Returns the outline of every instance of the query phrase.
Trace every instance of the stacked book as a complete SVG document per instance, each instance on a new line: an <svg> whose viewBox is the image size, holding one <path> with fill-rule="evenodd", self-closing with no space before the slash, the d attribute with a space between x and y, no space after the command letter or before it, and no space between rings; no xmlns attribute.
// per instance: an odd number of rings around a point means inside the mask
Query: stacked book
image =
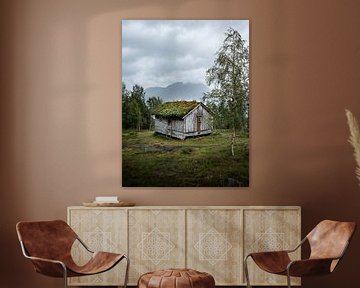
<svg viewBox="0 0 360 288"><path fill-rule="evenodd" d="M94 200L93 203L101 204L114 203L119 203L119 200L117 196L99 196L95 198L95 202Z"/></svg>
<svg viewBox="0 0 360 288"><path fill-rule="evenodd" d="M126 207L135 206L135 202L120 201L117 196L97 196L94 201L90 202L85 202L84 201L83 206L90 207Z"/></svg>

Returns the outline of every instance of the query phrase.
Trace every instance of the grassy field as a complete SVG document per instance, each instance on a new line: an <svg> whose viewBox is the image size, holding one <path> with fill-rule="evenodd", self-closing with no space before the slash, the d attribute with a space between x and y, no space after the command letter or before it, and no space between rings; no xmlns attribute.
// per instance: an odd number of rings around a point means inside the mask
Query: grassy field
<svg viewBox="0 0 360 288"><path fill-rule="evenodd" d="M178 140L155 134L151 131L143 131L139 132L131 131L124 131L122 135L123 151L122 149L123 163L123 173L122 178L124 187L209 187L240 186L247 187L249 183L249 157L248 138L237 136L235 142L235 156L231 156L231 145L230 143L231 135L230 131L225 130L220 132L215 132L211 135L193 138L189 138L185 140Z"/></svg>

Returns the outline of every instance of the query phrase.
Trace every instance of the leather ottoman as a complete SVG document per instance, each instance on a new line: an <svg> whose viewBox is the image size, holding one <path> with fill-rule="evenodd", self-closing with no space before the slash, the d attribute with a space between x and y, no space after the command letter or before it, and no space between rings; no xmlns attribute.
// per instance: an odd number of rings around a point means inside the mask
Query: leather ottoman
<svg viewBox="0 0 360 288"><path fill-rule="evenodd" d="M162 270L151 272L146 273L141 276L138 281L138 288L215 288L215 281L212 275L204 272L200 272L192 269L165 269L167 270Z"/></svg>

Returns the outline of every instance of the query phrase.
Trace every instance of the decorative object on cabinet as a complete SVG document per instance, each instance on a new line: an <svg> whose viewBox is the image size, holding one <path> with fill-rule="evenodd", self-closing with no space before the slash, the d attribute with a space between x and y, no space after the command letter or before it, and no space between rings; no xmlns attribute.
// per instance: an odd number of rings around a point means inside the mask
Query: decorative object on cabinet
<svg viewBox="0 0 360 288"><path fill-rule="evenodd" d="M270 273L287 276L288 287L291 288L291 280L290 276L301 277L319 275L329 274L334 271L338 263L343 256L347 248L357 225L353 222L341 222L328 220L324 220L317 225L294 249L288 250L261 252L249 253L244 260L244 269L247 287L251 288L249 277L247 261L250 256L258 266L263 270ZM311 249L311 253L309 259L295 260L290 259L289 254L300 248L307 240Z"/></svg>
<svg viewBox="0 0 360 288"><path fill-rule="evenodd" d="M48 276L53 277L64 278L64 287L67 288L68 277L88 276L104 272L110 270L122 260L125 259L127 263L124 284L124 288L126 288L128 276L128 267L129 259L125 254L121 254L106 252L95 252L91 251L66 222L58 219L53 221L25 222L17 223L16 228L23 254L27 258L31 260L36 272ZM77 265L71 254L71 249L75 241L79 242L84 249L91 255L86 263L82 265Z"/></svg>
<svg viewBox="0 0 360 288"><path fill-rule="evenodd" d="M83 206L88 207L128 207L135 206L135 203L133 202L124 201L120 201L117 196L97 196L94 201L90 202L85 202L84 201Z"/></svg>
<svg viewBox="0 0 360 288"><path fill-rule="evenodd" d="M354 149L354 157L357 164L357 166L355 172L356 176L359 181L359 186L360 184L360 132L358 123L356 119L352 113L348 110L346 110L346 114L350 131L350 135L349 140Z"/></svg>
<svg viewBox="0 0 360 288"><path fill-rule="evenodd" d="M217 285L228 286L245 285L245 279L243 275L243 256L252 251L263 251L263 249L288 249L296 245L301 239L301 208L297 206L146 206L124 207L78 207L68 207L68 223L85 240L92 239L94 245L101 249L116 251L124 251L131 259L131 265L129 269L129 285L136 285L140 276L146 272L172 268L189 268L199 271L205 271L214 277ZM121 274L121 263L111 271L100 274L103 278L93 277L71 278L71 285L116 285L114 275ZM287 280L282 277L275 275L266 275L259 269L253 269L250 274L252 283L259 285L285 285ZM72 252L77 261L84 261L84 254L76 245ZM300 279L294 279L294 284L300 284ZM300 258L300 250L295 254Z"/></svg>
<svg viewBox="0 0 360 288"><path fill-rule="evenodd" d="M118 203L112 202L105 202L101 203L97 202L98 203L92 202L85 202L84 201L83 206L88 207L130 207L135 206L135 203L133 202L119 201Z"/></svg>
<svg viewBox="0 0 360 288"><path fill-rule="evenodd" d="M119 200L117 196L96 196L95 199L94 203L119 203Z"/></svg>
<svg viewBox="0 0 360 288"><path fill-rule="evenodd" d="M122 21L122 187L249 187L249 128L250 93L249 20L137 20L131 19Z"/></svg>
<svg viewBox="0 0 360 288"><path fill-rule="evenodd" d="M215 281L212 275L205 272L201 272L191 269L168 269L164 270L156 271L146 273L140 276L138 283L137 288L215 288Z"/></svg>

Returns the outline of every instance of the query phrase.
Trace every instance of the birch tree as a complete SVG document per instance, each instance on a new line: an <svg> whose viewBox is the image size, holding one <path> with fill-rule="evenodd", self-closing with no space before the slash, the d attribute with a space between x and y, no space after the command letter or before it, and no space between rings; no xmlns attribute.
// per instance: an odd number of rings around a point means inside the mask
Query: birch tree
<svg viewBox="0 0 360 288"><path fill-rule="evenodd" d="M218 106L222 106L226 108L227 112L223 117L227 117L234 132L237 130L244 131L248 131L249 127L248 123L249 115L248 109L249 107L249 50L245 40L243 40L240 33L233 28L229 28L225 34L225 38L222 45L216 54L213 66L206 71L206 82L212 89L204 95L204 100L214 103Z"/></svg>

